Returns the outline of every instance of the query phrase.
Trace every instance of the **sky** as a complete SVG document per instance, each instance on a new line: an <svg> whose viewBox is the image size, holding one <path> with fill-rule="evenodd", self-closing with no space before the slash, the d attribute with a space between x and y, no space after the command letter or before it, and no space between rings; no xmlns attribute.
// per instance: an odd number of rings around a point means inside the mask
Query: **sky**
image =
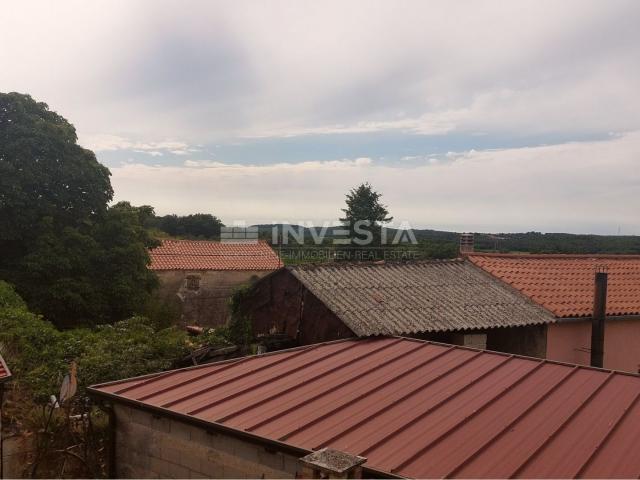
<svg viewBox="0 0 640 480"><path fill-rule="evenodd" d="M41 1L4 1L0 34L0 91L19 91L44 102L75 125L81 145L91 149L110 170L116 199L154 206L158 214L213 213L227 224L284 222L318 224L339 219L347 191L367 180L381 193L396 224L459 231L502 232L529 231L640 235L640 2L635 0L493 1L241 1L147 0Z"/></svg>

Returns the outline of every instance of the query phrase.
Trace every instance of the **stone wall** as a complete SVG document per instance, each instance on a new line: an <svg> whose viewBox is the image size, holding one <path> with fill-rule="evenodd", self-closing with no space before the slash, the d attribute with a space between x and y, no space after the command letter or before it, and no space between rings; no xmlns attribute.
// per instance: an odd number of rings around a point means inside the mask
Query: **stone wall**
<svg viewBox="0 0 640 480"><path fill-rule="evenodd" d="M263 445L222 433L214 432L164 416L156 416L142 410L122 405L115 405L116 425L116 474L118 478L294 478L299 468L298 457L287 453L268 449Z"/></svg>
<svg viewBox="0 0 640 480"><path fill-rule="evenodd" d="M179 322L181 326L192 325L197 325L205 327L212 327L226 324L229 318L228 301L235 290L242 286L250 283L272 272L269 271L242 271L238 270L220 271L192 271L172 270L170 271L155 271L160 280L159 296L162 300L177 304L181 318ZM198 288L189 288L189 277L197 279Z"/></svg>

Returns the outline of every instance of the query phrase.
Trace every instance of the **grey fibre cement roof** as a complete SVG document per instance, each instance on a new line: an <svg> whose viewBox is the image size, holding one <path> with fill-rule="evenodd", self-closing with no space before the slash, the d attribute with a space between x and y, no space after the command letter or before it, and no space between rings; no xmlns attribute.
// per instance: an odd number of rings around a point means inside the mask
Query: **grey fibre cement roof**
<svg viewBox="0 0 640 480"><path fill-rule="evenodd" d="M464 260L443 260L400 264L332 264L328 265L288 267L290 271L310 291L332 311L358 336L379 335L388 335L518 326L550 323L555 321L554 316L511 287Z"/></svg>

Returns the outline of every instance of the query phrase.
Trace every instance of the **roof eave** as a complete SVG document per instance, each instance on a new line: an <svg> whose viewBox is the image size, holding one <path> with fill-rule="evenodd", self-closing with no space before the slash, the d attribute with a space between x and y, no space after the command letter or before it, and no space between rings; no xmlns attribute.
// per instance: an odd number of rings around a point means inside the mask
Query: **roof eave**
<svg viewBox="0 0 640 480"><path fill-rule="evenodd" d="M212 421L202 419L167 409L124 397L111 393L102 391L92 387L87 387L87 393L91 396L123 404L146 411L153 414L162 415L172 418L209 431L214 431L230 435L242 440L246 440L255 443L290 454L299 458L312 453L312 450L305 449L297 446L264 437ZM391 478L407 478L387 472L367 467L363 465L364 472L369 472L378 477Z"/></svg>

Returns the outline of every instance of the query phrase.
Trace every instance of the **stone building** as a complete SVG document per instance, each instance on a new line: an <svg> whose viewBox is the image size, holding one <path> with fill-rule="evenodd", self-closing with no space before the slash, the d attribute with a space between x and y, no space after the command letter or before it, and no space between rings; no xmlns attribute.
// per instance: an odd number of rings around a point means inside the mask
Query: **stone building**
<svg viewBox="0 0 640 480"><path fill-rule="evenodd" d="M266 242L258 241L215 242L211 241L164 240L161 245L150 252L151 260L150 268L158 275L161 283L159 295L163 300L176 306L180 313L180 322L181 326L194 325L209 327L224 325L229 317L228 301L230 297L237 288L255 281L278 268L282 265L278 256Z"/></svg>

